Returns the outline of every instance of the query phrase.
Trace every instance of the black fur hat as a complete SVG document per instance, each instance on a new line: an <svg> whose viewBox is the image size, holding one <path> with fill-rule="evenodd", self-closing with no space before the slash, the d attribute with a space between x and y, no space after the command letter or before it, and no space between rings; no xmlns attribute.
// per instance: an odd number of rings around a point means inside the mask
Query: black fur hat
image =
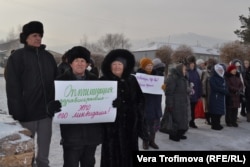
<svg viewBox="0 0 250 167"><path fill-rule="evenodd" d="M196 63L196 59L195 56L191 55L192 56L188 56L187 59L187 63Z"/></svg>
<svg viewBox="0 0 250 167"><path fill-rule="evenodd" d="M126 61L124 70L123 75L123 77L128 77L133 71L133 70L135 63L135 59L133 54L129 51L125 49L116 49L109 52L104 59L104 60L101 67L102 72L104 76L108 76L108 77L112 76L111 67L111 63L116 60L122 60L122 64L124 60L125 63Z"/></svg>
<svg viewBox="0 0 250 167"><path fill-rule="evenodd" d="M23 26L22 31L20 34L20 42L24 44L26 44L26 40L29 35L33 33L37 33L41 35L42 38L43 36L44 31L43 28L43 24L41 22L37 21L32 21L28 23Z"/></svg>
<svg viewBox="0 0 250 167"><path fill-rule="evenodd" d="M67 55L68 53L68 63L72 64L71 63L75 60L74 59L78 58L82 58L86 60L87 63L91 62L90 61L90 51L84 47L80 46L76 46L72 48L68 51Z"/></svg>

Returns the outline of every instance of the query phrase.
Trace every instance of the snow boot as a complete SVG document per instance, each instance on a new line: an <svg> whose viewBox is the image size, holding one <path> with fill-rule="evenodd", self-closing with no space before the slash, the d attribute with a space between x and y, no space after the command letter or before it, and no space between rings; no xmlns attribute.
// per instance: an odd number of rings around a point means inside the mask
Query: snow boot
<svg viewBox="0 0 250 167"><path fill-rule="evenodd" d="M250 122L250 113L247 113L247 122Z"/></svg>
<svg viewBox="0 0 250 167"><path fill-rule="evenodd" d="M155 149L159 149L159 147L155 142L155 133L153 133L149 142L149 146L150 146Z"/></svg>
<svg viewBox="0 0 250 167"><path fill-rule="evenodd" d="M148 150L149 148L149 142L144 140L143 139L143 144L142 145L144 150Z"/></svg>

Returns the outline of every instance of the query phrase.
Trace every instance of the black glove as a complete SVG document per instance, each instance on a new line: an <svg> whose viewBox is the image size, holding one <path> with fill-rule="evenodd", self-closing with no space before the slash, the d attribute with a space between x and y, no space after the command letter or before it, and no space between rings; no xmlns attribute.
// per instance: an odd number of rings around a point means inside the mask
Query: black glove
<svg viewBox="0 0 250 167"><path fill-rule="evenodd" d="M47 112L48 116L52 118L54 115L56 113L61 111L61 104L59 100L54 100L56 101L50 101L47 105Z"/></svg>
<svg viewBox="0 0 250 167"><path fill-rule="evenodd" d="M120 98L116 98L112 103L112 106L115 108L119 108L121 105L121 99Z"/></svg>

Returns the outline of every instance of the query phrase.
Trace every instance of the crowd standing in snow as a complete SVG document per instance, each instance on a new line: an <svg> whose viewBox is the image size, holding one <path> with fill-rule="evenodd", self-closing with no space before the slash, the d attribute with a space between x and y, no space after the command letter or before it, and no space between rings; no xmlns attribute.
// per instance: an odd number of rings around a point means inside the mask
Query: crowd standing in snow
<svg viewBox="0 0 250 167"><path fill-rule="evenodd" d="M187 139L186 133L189 127L198 128L195 123L195 116L197 103L202 101L206 123L214 130L222 130L221 119L222 115L226 115L225 119L227 127L238 127L237 119L239 106L241 109L241 115L246 117L250 123L250 73L249 60L245 60L244 64L238 59L232 60L229 65L221 64L211 58L206 61L201 59L196 60L195 56L190 56L175 64L171 70L161 88L166 97L164 113L161 106L162 96L142 92L139 84L134 75L135 57L130 51L123 49L111 50L106 56L102 64L100 76L88 49L81 46L76 46L68 50L62 57L62 62L58 67L52 55L45 50L45 45L41 45L43 34L43 24L37 21L33 21L24 25L20 37L20 42L24 44L24 48L16 49L9 58L5 71L6 89L9 113L25 127L31 131L33 138L37 133L37 153L34 163L38 167L49 167L49 150L52 132L52 119L55 113L61 111L61 102L55 99L54 80L67 81L83 81L87 80L118 81L117 97L112 104L117 110L116 121L109 123L79 124L60 124L61 144L63 148L63 155L64 167L95 167L95 153L97 145L102 144L101 157L101 167L133 167L132 152L139 150L138 141L140 137L143 141L142 148L146 150L150 148L159 149L154 137L158 131L169 134L169 139L176 142ZM152 60L145 57L140 60L140 68L135 72L149 75L164 76L165 64L158 58Z"/></svg>

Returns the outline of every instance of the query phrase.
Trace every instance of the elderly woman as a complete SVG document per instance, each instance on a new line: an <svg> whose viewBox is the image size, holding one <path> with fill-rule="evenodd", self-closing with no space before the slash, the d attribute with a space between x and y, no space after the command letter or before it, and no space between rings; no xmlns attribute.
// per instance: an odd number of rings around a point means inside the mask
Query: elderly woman
<svg viewBox="0 0 250 167"><path fill-rule="evenodd" d="M166 98L166 106L164 115L169 113L169 117L172 119L167 125L169 128L169 139L177 142L181 139L186 139L188 138L184 135L187 130L188 130L189 116L191 111L190 110L190 103L189 94L190 96L192 90L190 88L186 74L186 65L182 63L178 63L175 68L171 69L171 73L168 77L167 80L167 84L168 86L165 92Z"/></svg>
<svg viewBox="0 0 250 167"><path fill-rule="evenodd" d="M145 140L147 140L147 134L143 131L144 125L143 127L144 120L143 116L144 106L144 99L143 94L137 81L135 77L132 74L135 63L135 60L133 54L127 50L121 49L116 49L107 54L102 64L101 70L103 75L100 79L102 80L117 81L118 86L117 99L113 101L113 106L117 108L117 115L114 123L108 123L104 124L104 129L101 158L101 167L133 167L132 151L138 151L138 138L139 136Z"/></svg>
<svg viewBox="0 0 250 167"><path fill-rule="evenodd" d="M227 87L226 84L224 77L224 73L225 73L223 66L220 64L216 64L214 67L214 71L211 77L209 82L210 84L211 93L209 97L209 112L211 116L211 129L215 130L219 130L223 129L223 127L220 123L221 116L225 114L226 107L225 104L225 98L228 93Z"/></svg>

